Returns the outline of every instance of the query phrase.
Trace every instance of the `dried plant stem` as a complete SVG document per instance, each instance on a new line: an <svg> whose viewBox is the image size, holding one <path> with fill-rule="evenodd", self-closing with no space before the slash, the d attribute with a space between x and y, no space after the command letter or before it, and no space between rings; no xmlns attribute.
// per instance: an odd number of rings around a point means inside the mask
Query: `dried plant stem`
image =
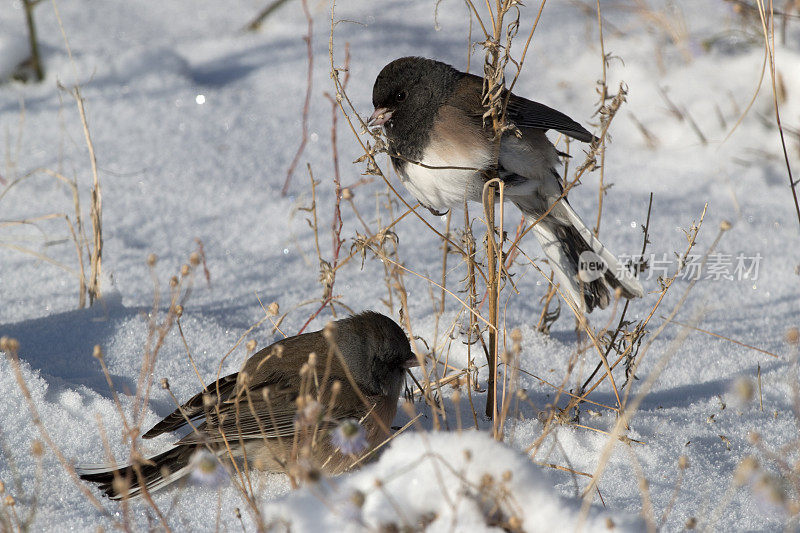
<svg viewBox="0 0 800 533"><path fill-rule="evenodd" d="M308 138L308 122L310 103L312 91L313 71L313 19L310 13L307 0L301 0L303 11L307 21L307 33L303 38L306 44L307 52L308 64L306 86L306 92L302 116L302 135L301 142L287 172L287 175L281 193L282 197L287 195L294 170L305 148Z"/></svg>
<svg viewBox="0 0 800 533"><path fill-rule="evenodd" d="M602 69L602 76L598 84L598 91L600 95L599 102L599 109L603 108L608 98L607 75L606 71L607 65L607 60L604 45L602 19L600 5L600 0L596 0L596 6ZM598 187L598 212L596 224L594 231L595 236L598 237L600 228L603 206L603 202L606 190L604 183L604 177L606 145L606 140L604 137L600 142L599 148L600 162L600 171Z"/></svg>
<svg viewBox="0 0 800 533"><path fill-rule="evenodd" d="M23 0L23 3L28 31L29 44L31 52L30 62L35 74L37 81L43 81L44 75L39 48L33 12L34 8L41 0Z"/></svg>
<svg viewBox="0 0 800 533"><path fill-rule="evenodd" d="M243 31L249 31L253 32L259 30L266 19L279 8L285 4L289 0L273 0L258 13L243 29Z"/></svg>
<svg viewBox="0 0 800 533"><path fill-rule="evenodd" d="M670 322L682 327L687 327L692 329L727 341L749 349L763 353L777 359L781 359L778 355L762 349L716 333L680 322L673 319ZM662 320L667 320L667 317L661 316Z"/></svg>
<svg viewBox="0 0 800 533"><path fill-rule="evenodd" d="M777 127L778 127L785 164L790 187L799 224L800 224L800 206L798 199L796 187L799 183L794 180L786 146L783 128L781 122L778 101L778 92L776 86L775 50L774 39L774 16L772 7L772 0L769 1L769 22L767 22L764 0L756 0L759 14L761 20L766 52L769 58L769 64L771 77L774 109Z"/></svg>
<svg viewBox="0 0 800 533"><path fill-rule="evenodd" d="M80 92L80 88L76 85L72 91L76 101L80 116L85 139L89 153L93 182L91 193L90 217L92 221L92 231L93 239L92 248L88 250L90 258L90 276L87 288L90 306L101 296L100 281L103 242L102 235L102 199L95 153L89 130L83 99Z"/></svg>
<svg viewBox="0 0 800 533"><path fill-rule="evenodd" d="M498 311L499 297L497 269L497 258L493 235L495 227L494 220L494 208L495 186L487 184L488 194L488 199L484 206L487 225L487 260L489 315L488 343L489 347L488 356L488 376L485 415L494 421L493 425L495 438L498 438L496 420L497 408L496 393L498 342Z"/></svg>
<svg viewBox="0 0 800 533"><path fill-rule="evenodd" d="M608 357L618 336L622 330L625 323L625 318L631 300L626 300L616 328L612 334L605 352L605 356ZM653 194L651 191L649 198L648 208L645 225L643 228L643 245L640 255L643 259L649 240L649 231L652 208ZM583 392L602 366L602 362L600 362L581 387L581 393ZM640 329L639 331L644 331Z"/></svg>

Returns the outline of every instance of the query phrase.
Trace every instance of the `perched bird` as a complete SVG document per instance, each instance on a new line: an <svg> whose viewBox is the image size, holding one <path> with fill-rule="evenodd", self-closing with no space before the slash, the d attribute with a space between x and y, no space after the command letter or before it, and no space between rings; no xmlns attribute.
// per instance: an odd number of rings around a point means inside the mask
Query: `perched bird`
<svg viewBox="0 0 800 533"><path fill-rule="evenodd" d="M532 228L554 272L556 280L579 307L583 301L588 312L596 307L605 308L610 302L609 290L620 289L624 298L642 297L643 293L640 283L593 234L572 208L566 198L559 199L563 189L556 169L559 153L545 135L545 131L552 129L583 142L591 142L594 138L585 128L564 114L539 103L511 94L506 107L506 118L522 136L510 131L503 133L497 151L492 123L485 124L483 117L486 109L482 103L483 78L459 71L443 62L417 57L405 57L393 61L384 67L375 81L372 98L375 109L369 121L370 126L382 125L387 138L392 163L407 188L423 206L439 216L450 208L463 205L465 200L480 202L489 171L495 171L504 184L504 196L518 207L531 223L555 204L553 209Z"/></svg>
<svg viewBox="0 0 800 533"><path fill-rule="evenodd" d="M141 495L141 481L151 491L172 483L190 472L192 457L199 450L207 456L225 458L229 449L234 458L245 456L249 464L268 471L286 472L300 461L307 468L332 474L339 473L353 464L355 455L362 455L388 438L404 379L405 369L419 364L403 331L392 319L378 313L369 311L331 323L323 330L287 338L262 349L247 360L240 372L226 376L210 384L143 435L147 439L190 425L193 429L170 449L147 460L138 466L139 473L130 465L115 469L109 465L85 465L78 468L81 479L96 483L112 500Z"/></svg>

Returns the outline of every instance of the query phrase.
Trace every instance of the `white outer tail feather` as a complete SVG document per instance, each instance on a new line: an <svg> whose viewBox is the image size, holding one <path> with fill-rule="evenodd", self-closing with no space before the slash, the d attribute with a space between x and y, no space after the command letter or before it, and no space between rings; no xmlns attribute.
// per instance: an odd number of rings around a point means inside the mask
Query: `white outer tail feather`
<svg viewBox="0 0 800 533"><path fill-rule="evenodd" d="M594 235L594 234L583 222L567 202L562 199L558 201L574 227L590 246L594 252L602 258L606 264L608 269L615 274L615 277L626 289L637 297L643 297L644 293L642 285L632 272L627 268L620 265L615 255L608 250Z"/></svg>
<svg viewBox="0 0 800 533"><path fill-rule="evenodd" d="M570 259L566 256L559 239L547 225L540 222L532 228L550 265L553 269L555 276L554 280L561 286L564 296L569 297L576 308L581 308L583 300L581 296L580 282L571 275ZM615 255L608 250L596 237L564 199L559 199L556 209L560 215L565 215L573 227L586 242L589 246L605 263L608 269L626 290L637 297L642 297L644 293L641 283L629 269L620 265ZM538 217L529 215L528 219L532 224Z"/></svg>

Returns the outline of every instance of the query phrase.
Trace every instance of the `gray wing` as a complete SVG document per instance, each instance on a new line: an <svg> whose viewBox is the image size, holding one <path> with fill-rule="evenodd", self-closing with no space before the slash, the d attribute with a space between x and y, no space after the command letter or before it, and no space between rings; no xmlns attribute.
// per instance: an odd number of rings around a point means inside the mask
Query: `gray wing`
<svg viewBox="0 0 800 533"><path fill-rule="evenodd" d="M518 127L526 127L547 130L552 129L583 142L593 142L594 136L581 125L566 115L543 104L526 99L512 94L507 106L507 119Z"/></svg>

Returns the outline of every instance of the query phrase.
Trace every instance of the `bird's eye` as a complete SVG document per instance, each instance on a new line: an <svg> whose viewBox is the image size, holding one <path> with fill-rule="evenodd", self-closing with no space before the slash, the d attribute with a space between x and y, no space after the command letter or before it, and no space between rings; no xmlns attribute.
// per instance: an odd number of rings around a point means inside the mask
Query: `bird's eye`
<svg viewBox="0 0 800 533"><path fill-rule="evenodd" d="M395 97L397 102L403 102L407 97L407 91L403 90L397 93Z"/></svg>

